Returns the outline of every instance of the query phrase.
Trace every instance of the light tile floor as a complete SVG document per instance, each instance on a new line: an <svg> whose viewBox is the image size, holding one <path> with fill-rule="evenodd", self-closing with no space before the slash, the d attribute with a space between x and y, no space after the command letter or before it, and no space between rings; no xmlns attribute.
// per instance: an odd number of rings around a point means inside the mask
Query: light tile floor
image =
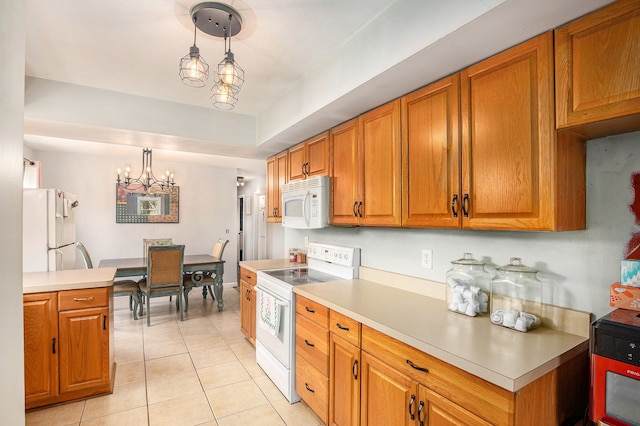
<svg viewBox="0 0 640 426"><path fill-rule="evenodd" d="M290 404L255 362L255 348L246 340L240 330L239 297L238 290L229 286L224 289L223 297L225 305L224 312L218 312L217 303L209 298L203 301L199 291L192 291L189 298L190 305L184 321L180 321L174 303L170 303L167 298L152 298L151 327L146 327L146 316L135 322L128 308L128 298L120 297L114 299L116 376L113 394L29 412L26 416L26 425L135 425L217 425L221 426L242 425L289 425L312 426L323 424L304 403Z"/></svg>

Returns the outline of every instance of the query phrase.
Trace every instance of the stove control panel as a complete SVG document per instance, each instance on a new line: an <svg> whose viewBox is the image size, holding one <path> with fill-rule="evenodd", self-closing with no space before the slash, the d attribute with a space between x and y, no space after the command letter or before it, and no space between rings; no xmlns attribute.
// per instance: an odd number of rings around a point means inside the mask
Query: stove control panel
<svg viewBox="0 0 640 426"><path fill-rule="evenodd" d="M309 258L349 267L360 266L360 249L351 247L339 246L320 243L309 243L307 257Z"/></svg>

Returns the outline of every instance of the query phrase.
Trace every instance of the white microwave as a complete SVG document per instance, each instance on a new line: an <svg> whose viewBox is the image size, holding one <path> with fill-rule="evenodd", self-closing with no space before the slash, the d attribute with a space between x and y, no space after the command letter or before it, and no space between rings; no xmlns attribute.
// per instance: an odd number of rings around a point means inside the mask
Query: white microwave
<svg viewBox="0 0 640 426"><path fill-rule="evenodd" d="M316 229L328 226L329 216L329 186L330 178L327 176L317 176L306 179L289 183L282 186L282 225L286 227L300 229Z"/></svg>

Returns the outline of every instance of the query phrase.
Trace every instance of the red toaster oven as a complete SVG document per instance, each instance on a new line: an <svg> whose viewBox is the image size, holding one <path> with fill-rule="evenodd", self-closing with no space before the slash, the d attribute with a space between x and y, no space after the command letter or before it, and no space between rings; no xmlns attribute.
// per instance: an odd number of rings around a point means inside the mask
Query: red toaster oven
<svg viewBox="0 0 640 426"><path fill-rule="evenodd" d="M599 425L622 426L640 426L640 312L623 309L617 309L604 317L594 322L591 327L591 386L590 417L593 422Z"/></svg>

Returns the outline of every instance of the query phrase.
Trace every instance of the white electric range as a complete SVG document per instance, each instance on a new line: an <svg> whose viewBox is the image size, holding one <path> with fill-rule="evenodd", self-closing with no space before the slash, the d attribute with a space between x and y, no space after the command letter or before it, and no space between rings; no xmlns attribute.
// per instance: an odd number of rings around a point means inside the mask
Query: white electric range
<svg viewBox="0 0 640 426"><path fill-rule="evenodd" d="M357 278L360 261L360 249L320 243L309 243L306 267L284 269L265 271L258 271L256 290L256 361L274 383L292 404L300 399L295 389L295 298L293 294L293 287L299 285Z"/></svg>

